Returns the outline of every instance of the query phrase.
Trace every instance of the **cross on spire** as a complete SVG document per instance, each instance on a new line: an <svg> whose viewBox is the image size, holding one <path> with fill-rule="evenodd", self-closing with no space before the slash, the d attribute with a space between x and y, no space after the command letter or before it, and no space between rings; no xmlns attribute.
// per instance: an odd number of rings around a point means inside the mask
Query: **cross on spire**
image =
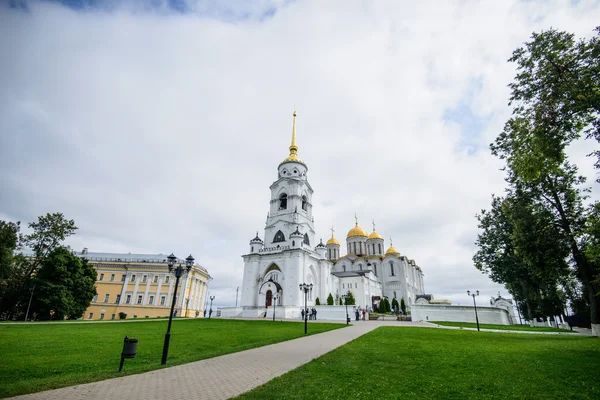
<svg viewBox="0 0 600 400"><path fill-rule="evenodd" d="M332 235L332 239L334 236L334 229L332 225L331 229Z"/></svg>
<svg viewBox="0 0 600 400"><path fill-rule="evenodd" d="M357 227L358 225L358 221L356 211L355 213L355 221Z"/></svg>
<svg viewBox="0 0 600 400"><path fill-rule="evenodd" d="M374 220L372 222L373 228L374 233L376 229L376 228Z"/></svg>

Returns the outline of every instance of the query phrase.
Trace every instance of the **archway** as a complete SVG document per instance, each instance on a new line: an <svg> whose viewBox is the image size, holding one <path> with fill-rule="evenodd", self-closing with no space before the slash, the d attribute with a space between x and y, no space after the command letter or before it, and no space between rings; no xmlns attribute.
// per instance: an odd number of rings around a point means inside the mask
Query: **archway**
<svg viewBox="0 0 600 400"><path fill-rule="evenodd" d="M272 301L273 295L271 290L268 290L266 294L265 308L266 307L270 307L272 305Z"/></svg>

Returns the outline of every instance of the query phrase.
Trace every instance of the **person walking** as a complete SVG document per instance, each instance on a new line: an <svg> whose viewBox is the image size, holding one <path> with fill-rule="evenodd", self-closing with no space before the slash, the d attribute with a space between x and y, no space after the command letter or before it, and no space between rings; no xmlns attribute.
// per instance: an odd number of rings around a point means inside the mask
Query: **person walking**
<svg viewBox="0 0 600 400"><path fill-rule="evenodd" d="M362 311L362 319L364 322L366 314L366 310L364 308Z"/></svg>
<svg viewBox="0 0 600 400"><path fill-rule="evenodd" d="M305 312L305 311L303 308L301 311L301 319L304 320Z"/></svg>
<svg viewBox="0 0 600 400"><path fill-rule="evenodd" d="M314 320L317 320L317 310L315 307L314 312Z"/></svg>

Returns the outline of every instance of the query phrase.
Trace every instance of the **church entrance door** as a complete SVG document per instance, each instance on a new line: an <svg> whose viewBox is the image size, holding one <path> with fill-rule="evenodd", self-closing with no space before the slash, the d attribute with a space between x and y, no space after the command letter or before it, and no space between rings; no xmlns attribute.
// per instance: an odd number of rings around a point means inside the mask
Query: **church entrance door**
<svg viewBox="0 0 600 400"><path fill-rule="evenodd" d="M272 304L272 291L270 290L268 290L266 294L266 301L265 305L266 307L270 307Z"/></svg>

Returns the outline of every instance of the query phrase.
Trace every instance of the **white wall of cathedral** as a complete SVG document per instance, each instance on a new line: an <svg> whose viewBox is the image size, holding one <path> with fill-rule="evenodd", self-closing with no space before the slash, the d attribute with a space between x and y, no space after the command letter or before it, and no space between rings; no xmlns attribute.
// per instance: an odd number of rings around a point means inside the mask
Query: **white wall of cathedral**
<svg viewBox="0 0 600 400"><path fill-rule="evenodd" d="M331 274L331 263L325 260L319 259L317 253L301 250L283 251L259 255L244 255L245 266L242 287L241 306L265 307L266 303L267 292L271 289L271 296L279 291L280 299L276 304L286 306L304 306L304 294L299 287L300 283L313 284L313 289L307 295L307 306L314 305L317 297L324 304L329 293L334 292L334 278ZM282 289L268 280L272 277Z"/></svg>
<svg viewBox="0 0 600 400"><path fill-rule="evenodd" d="M347 254L360 255L367 254L366 243L366 238L361 236L357 236L355 237L351 237L346 239L347 247Z"/></svg>
<svg viewBox="0 0 600 400"><path fill-rule="evenodd" d="M367 254L371 256L374 255L383 255L385 250L384 245L384 241L380 239L370 239L366 241L367 250Z"/></svg>

